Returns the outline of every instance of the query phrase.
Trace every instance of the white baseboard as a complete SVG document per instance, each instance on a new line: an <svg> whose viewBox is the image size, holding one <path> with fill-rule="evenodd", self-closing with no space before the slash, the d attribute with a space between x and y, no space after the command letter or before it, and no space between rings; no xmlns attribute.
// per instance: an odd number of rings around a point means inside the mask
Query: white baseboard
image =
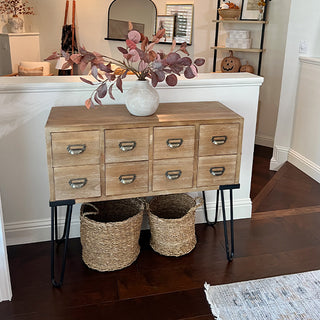
<svg viewBox="0 0 320 320"><path fill-rule="evenodd" d="M36 242L49 241L51 236L51 219L40 219L42 220L24 221L12 223L8 223L5 225L5 229L7 245L14 245L32 243ZM252 207L251 198L245 199L234 199L234 219L251 218ZM79 217L75 216L71 223L70 238L80 237L80 224ZM215 202L207 202L207 208L209 219L213 221L215 212ZM205 221L204 211L202 207L197 209L196 218L196 223L204 223ZM59 229L59 234L63 233L64 219L58 219ZM229 201L226 200L225 204L226 206L226 215L229 220ZM222 221L221 207L219 208L218 221ZM145 223L143 229L147 227Z"/></svg>
<svg viewBox="0 0 320 320"><path fill-rule="evenodd" d="M252 202L250 198L246 198L248 199L234 199L233 202L233 209L234 219L242 219L251 218L252 210ZM214 221L215 216L216 204L215 202L207 202L207 208L208 218L210 221ZM196 223L206 223L203 207L202 207L197 210L196 217ZM230 217L230 204L229 199L225 201L226 215L226 217L229 221ZM219 206L218 217L218 221L222 221L222 213L221 202Z"/></svg>
<svg viewBox="0 0 320 320"><path fill-rule="evenodd" d="M320 166L316 164L297 152L291 149L290 149L288 157L288 161L302 171L315 180L319 183L320 183Z"/></svg>
<svg viewBox="0 0 320 320"><path fill-rule="evenodd" d="M10 223L5 224L5 230L7 245L14 245L32 243L38 242L49 241L51 237L51 219L40 219L42 220L25 221ZM70 230L70 238L79 237L80 223L79 218L72 219ZM59 219L58 222L59 229L59 234L62 235L65 219Z"/></svg>
<svg viewBox="0 0 320 320"><path fill-rule="evenodd" d="M256 135L255 138L255 144L267 147L273 148L274 144L274 139L272 137L261 135Z"/></svg>
<svg viewBox="0 0 320 320"><path fill-rule="evenodd" d="M275 170L275 171L279 170L284 163L288 160L288 157L290 148L286 147L278 146L274 146L273 152L273 156L270 162L270 170Z"/></svg>

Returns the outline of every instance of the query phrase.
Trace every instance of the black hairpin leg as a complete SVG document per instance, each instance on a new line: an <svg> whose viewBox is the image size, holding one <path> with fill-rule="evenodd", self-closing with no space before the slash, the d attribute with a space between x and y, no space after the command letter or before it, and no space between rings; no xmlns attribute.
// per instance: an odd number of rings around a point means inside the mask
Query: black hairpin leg
<svg viewBox="0 0 320 320"><path fill-rule="evenodd" d="M221 201L223 218L224 230L225 243L226 253L228 261L232 261L234 256L234 227L233 204L233 189L238 189L240 188L240 184L237 184L233 185L221 185L217 191L216 204L215 221L211 223L208 219L206 204L205 198L205 194L203 191L204 201L204 208L207 224L214 226L216 224L217 220L218 209L219 199L219 192L221 192ZM225 203L224 194L224 190L229 190L230 193L230 246L229 247L229 240L227 224L226 216ZM231 245L231 251L230 248Z"/></svg>
<svg viewBox="0 0 320 320"><path fill-rule="evenodd" d="M50 202L49 204L51 208L51 281L54 287L61 287L63 283L65 269L69 237L73 205L75 204L75 200L68 200L64 201L58 201ZM54 272L55 266L55 241L58 245L64 242L64 251L61 270L59 283L55 279L55 270ZM57 206L67 206L64 230L62 237L58 240L58 230L57 223L58 225L57 216Z"/></svg>
<svg viewBox="0 0 320 320"><path fill-rule="evenodd" d="M217 223L218 212L219 204L219 190L217 190L216 199L216 203L215 218L214 222L209 221L208 216L207 210L206 199L205 191L202 191L204 204L204 209L206 221L208 225L213 226Z"/></svg>

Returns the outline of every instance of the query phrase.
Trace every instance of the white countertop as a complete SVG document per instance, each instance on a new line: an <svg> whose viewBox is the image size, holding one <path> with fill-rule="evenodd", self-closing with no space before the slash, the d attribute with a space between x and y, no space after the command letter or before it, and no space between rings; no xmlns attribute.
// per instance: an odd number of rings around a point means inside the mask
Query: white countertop
<svg viewBox="0 0 320 320"><path fill-rule="evenodd" d="M29 92L60 91L92 91L92 86L84 83L80 80L80 76L58 76L38 77L0 77L0 93L15 92ZM264 78L259 76L248 73L200 73L195 79L186 79L183 77L179 77L178 83L176 87L195 87L199 86L203 87L210 86L236 86L251 85L258 86L262 85ZM134 76L128 76L124 81L124 89L129 89L137 77ZM167 88L168 86L164 82L158 84L157 88L161 90L161 88ZM82 76L92 80L93 78L89 76Z"/></svg>

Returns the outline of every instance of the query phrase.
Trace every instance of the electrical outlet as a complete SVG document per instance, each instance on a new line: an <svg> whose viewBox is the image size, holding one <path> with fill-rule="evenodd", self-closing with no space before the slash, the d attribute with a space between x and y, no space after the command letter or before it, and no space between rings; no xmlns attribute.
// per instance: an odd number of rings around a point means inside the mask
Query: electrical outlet
<svg viewBox="0 0 320 320"><path fill-rule="evenodd" d="M308 50L308 42L305 40L300 40L299 45L299 53L302 54L306 54Z"/></svg>

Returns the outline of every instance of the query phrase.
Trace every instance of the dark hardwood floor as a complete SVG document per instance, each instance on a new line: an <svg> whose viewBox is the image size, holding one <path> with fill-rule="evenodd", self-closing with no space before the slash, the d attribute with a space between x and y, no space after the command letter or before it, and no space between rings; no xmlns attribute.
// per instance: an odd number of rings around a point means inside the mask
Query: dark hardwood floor
<svg viewBox="0 0 320 320"><path fill-rule="evenodd" d="M214 228L201 224L196 225L197 246L190 254L177 258L161 256L153 251L148 244L150 235L148 231L143 232L141 238L141 252L136 262L121 271L101 273L88 269L81 260L81 248L79 239L71 239L64 284L61 289L53 289L50 283L50 242L8 247L8 251L14 298L11 302L0 302L0 320L17 319L33 320L68 319L112 319L167 320L171 319L198 320L213 319L203 291L203 283L220 284L320 269L320 236L319 229L320 221L319 184L288 163L277 173L268 170L271 153L267 148L257 147L255 154L252 188L253 203L256 209L252 219L236 220L235 225L235 260L229 264L226 259L224 246L223 227L220 223Z"/></svg>

